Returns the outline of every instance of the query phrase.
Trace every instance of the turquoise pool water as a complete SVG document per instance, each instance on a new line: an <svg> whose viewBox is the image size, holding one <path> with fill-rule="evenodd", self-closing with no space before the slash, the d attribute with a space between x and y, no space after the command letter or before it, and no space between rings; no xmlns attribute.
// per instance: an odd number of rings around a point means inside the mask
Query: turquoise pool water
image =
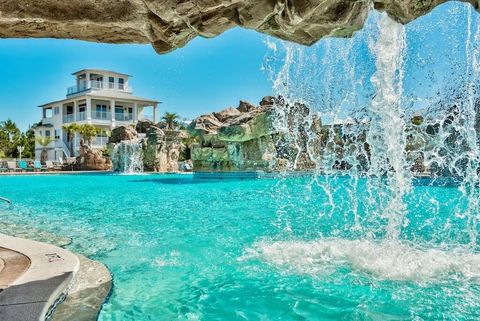
<svg viewBox="0 0 480 321"><path fill-rule="evenodd" d="M164 175L54 175L50 176L0 176L0 195L10 198L15 205L12 209L0 208L2 220L29 225L60 235L71 237L73 241L68 248L105 263L113 273L114 285L112 294L100 313L99 320L410 320L477 320L480 316L480 258L477 244L469 245L471 232L467 218L461 215L466 202L455 186L429 186L429 181L418 181L406 200L407 214L401 228L399 239L385 240L385 217L375 212L376 196L368 196L361 180L353 190L351 179L340 177L328 181L324 178L299 177L282 179L216 180L198 180L188 176Z"/></svg>

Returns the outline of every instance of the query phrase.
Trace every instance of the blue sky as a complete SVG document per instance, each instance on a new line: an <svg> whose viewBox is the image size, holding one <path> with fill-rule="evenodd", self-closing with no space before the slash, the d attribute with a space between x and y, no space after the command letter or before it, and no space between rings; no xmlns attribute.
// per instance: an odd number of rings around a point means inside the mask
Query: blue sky
<svg viewBox="0 0 480 321"><path fill-rule="evenodd" d="M266 52L265 37L253 31L237 28L228 31L218 37L211 39L196 38L184 47L165 55L159 55L148 45L120 45L102 44L71 40L41 39L0 39L0 82L2 86L0 93L0 121L11 117L22 129L40 120L40 110L38 105L65 97L67 87L74 84L72 72L85 68L111 69L133 75L132 84L135 95L157 99L163 102L159 108L161 113L166 111L175 112L184 117L192 118L201 114L214 111L230 106L237 106L240 99L258 103L262 97L271 93L271 86L261 67Z"/></svg>

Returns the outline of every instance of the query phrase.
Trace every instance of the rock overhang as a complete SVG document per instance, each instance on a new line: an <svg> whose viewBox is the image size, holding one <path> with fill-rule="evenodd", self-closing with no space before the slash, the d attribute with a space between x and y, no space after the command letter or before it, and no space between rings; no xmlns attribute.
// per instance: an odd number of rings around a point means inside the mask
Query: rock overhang
<svg viewBox="0 0 480 321"><path fill-rule="evenodd" d="M313 0L117 0L1 0L0 5L0 38L64 38L109 43L151 43L158 53L166 53L183 46L197 36L212 38L236 26L255 30L282 39L306 45L312 45L322 38L330 36L345 37L362 28L372 7L378 10L387 12L392 18L402 23L407 23L427 13L448 0L327 0L321 1ZM465 0L477 9L480 5L478 0Z"/></svg>

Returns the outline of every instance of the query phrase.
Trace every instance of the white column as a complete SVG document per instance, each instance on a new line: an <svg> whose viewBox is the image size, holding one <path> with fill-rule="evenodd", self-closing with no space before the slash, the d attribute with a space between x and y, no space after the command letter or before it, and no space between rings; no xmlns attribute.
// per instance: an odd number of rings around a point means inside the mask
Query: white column
<svg viewBox="0 0 480 321"><path fill-rule="evenodd" d="M153 122L156 123L156 118L157 108L157 104L155 104L157 103L153 104Z"/></svg>
<svg viewBox="0 0 480 321"><path fill-rule="evenodd" d="M87 87L85 88L91 88L90 77L90 73L86 73L86 85Z"/></svg>
<svg viewBox="0 0 480 321"><path fill-rule="evenodd" d="M115 100L111 99L113 100L110 100L110 106L111 118L111 122L114 123L115 123Z"/></svg>
<svg viewBox="0 0 480 321"><path fill-rule="evenodd" d="M86 99L86 119L89 124L91 124L92 118L92 112L91 99L92 98L88 97Z"/></svg>
<svg viewBox="0 0 480 321"><path fill-rule="evenodd" d="M77 100L75 100L73 101L74 105L74 121L78 121L78 104Z"/></svg>
<svg viewBox="0 0 480 321"><path fill-rule="evenodd" d="M137 122L138 120L138 106L137 102L134 102L133 113L133 122Z"/></svg>

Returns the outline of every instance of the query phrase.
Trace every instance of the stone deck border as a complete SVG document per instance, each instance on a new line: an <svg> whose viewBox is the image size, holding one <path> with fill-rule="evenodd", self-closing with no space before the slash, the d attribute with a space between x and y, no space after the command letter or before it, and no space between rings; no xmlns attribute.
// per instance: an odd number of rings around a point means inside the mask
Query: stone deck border
<svg viewBox="0 0 480 321"><path fill-rule="evenodd" d="M66 296L70 285L79 268L80 264L78 257L72 253L68 251L50 244L43 243L0 234L0 246L4 248L25 255L30 261L30 265L21 275L16 277L4 290L0 292L0 315L2 320L17 321L24 321L37 320L42 321L49 318L58 303L63 301ZM0 274L6 272L7 262Z"/></svg>

